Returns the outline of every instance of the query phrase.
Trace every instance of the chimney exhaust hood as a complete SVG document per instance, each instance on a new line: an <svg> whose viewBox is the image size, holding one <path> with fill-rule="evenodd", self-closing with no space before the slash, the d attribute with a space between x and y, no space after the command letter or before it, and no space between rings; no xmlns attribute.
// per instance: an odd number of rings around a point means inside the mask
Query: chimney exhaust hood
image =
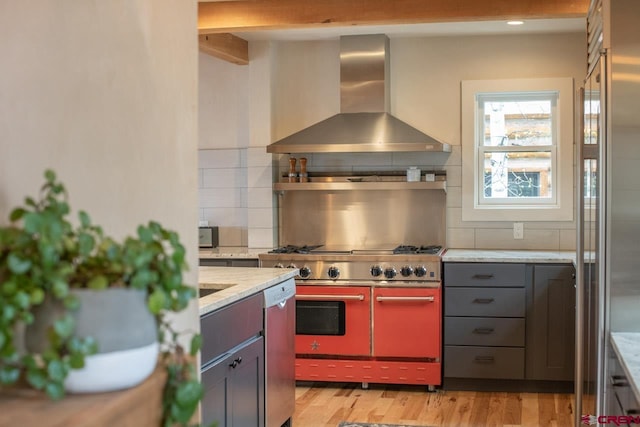
<svg viewBox="0 0 640 427"><path fill-rule="evenodd" d="M389 39L385 34L371 35L341 36L340 41L340 78L341 112L333 116L267 146L267 153L322 153L345 152L451 152L451 145L441 142L389 114Z"/></svg>

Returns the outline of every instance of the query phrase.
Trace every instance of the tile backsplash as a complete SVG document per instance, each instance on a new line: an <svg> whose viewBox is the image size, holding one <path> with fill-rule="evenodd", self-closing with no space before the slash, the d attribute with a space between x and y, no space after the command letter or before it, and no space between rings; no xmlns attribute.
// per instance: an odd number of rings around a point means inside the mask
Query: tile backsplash
<svg viewBox="0 0 640 427"><path fill-rule="evenodd" d="M198 156L199 180L199 217L201 221L208 221L210 226L219 226L219 240L220 246L247 246L248 237L247 228L248 220L247 209L248 205L247 196L248 192L247 177L247 149L221 149L219 150L199 150Z"/></svg>

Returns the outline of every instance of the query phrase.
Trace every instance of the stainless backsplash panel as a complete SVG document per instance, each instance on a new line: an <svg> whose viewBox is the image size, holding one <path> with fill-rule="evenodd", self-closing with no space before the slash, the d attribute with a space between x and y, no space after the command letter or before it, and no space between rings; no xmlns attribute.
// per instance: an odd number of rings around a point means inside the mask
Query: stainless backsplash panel
<svg viewBox="0 0 640 427"><path fill-rule="evenodd" d="M341 246L349 248L369 248L392 247L398 244L410 244L415 245L438 244L444 246L446 239L445 217L446 213L446 193L440 190L405 190L310 191L283 191L279 197L279 245L308 245L321 244L332 247Z"/></svg>

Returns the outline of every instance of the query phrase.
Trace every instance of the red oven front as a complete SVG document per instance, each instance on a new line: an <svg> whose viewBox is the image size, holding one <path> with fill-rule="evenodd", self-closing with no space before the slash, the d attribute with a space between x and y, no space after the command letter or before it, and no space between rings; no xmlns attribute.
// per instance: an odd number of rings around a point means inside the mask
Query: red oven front
<svg viewBox="0 0 640 427"><path fill-rule="evenodd" d="M324 355L367 356L371 355L370 332L371 319L370 310L370 288L357 286L315 285L310 286L298 285L296 289L296 335L295 339L296 355Z"/></svg>

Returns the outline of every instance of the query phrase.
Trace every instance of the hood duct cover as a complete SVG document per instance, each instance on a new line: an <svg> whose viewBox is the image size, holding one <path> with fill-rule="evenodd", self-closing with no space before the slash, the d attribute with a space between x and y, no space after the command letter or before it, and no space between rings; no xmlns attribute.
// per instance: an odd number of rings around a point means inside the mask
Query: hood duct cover
<svg viewBox="0 0 640 427"><path fill-rule="evenodd" d="M344 152L416 152L420 151L451 152L450 145L439 141L389 114L389 39L384 35L366 35L364 36L343 36L340 40L340 75L341 113L333 116L271 144L267 148L268 153L321 153Z"/></svg>

